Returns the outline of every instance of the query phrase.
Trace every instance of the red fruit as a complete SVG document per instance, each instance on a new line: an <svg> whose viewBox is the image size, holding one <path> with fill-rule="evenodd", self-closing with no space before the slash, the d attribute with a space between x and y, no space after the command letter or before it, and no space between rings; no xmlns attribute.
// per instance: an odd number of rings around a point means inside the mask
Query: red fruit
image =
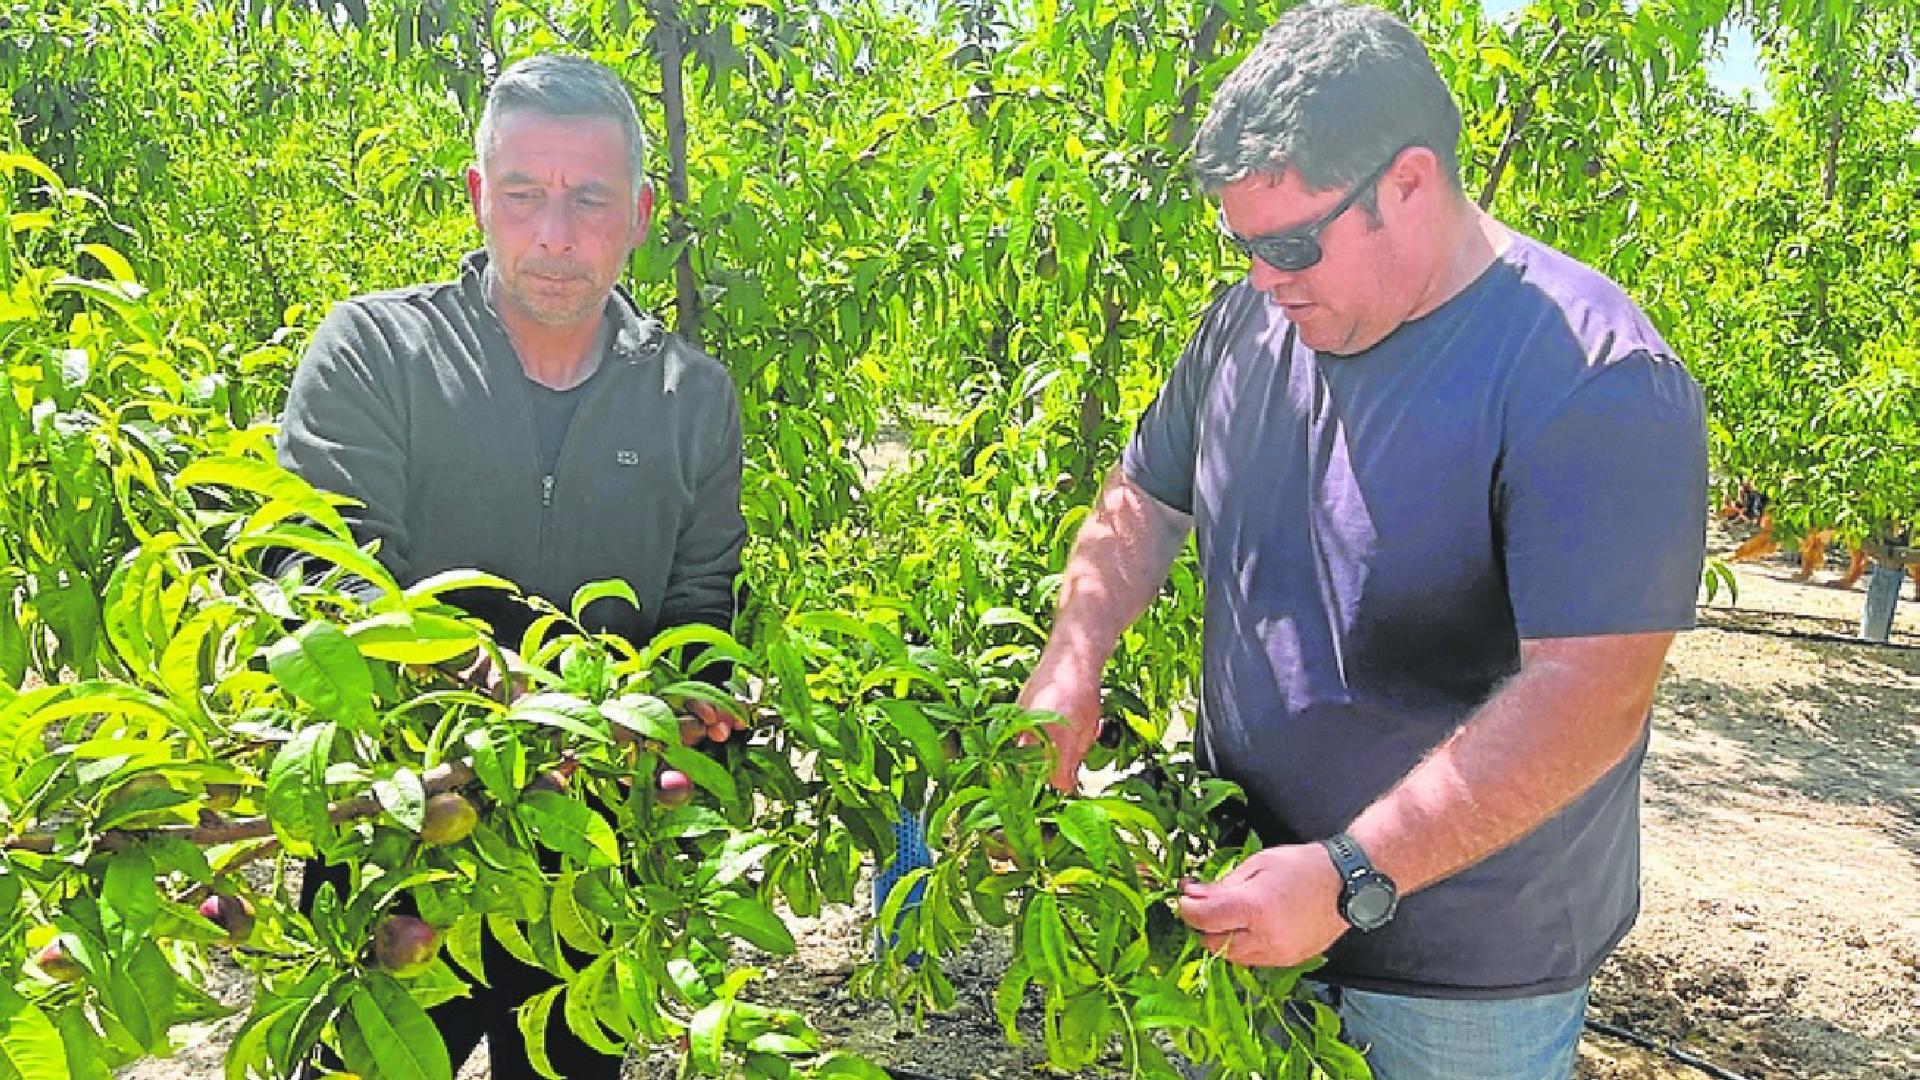
<svg viewBox="0 0 1920 1080"><path fill-rule="evenodd" d="M409 977L423 973L433 962L440 944L440 933L423 920L410 916L394 915L382 922L375 932L374 953L379 967L399 977Z"/></svg>
<svg viewBox="0 0 1920 1080"><path fill-rule="evenodd" d="M657 799L660 804L667 807L676 807L685 805L693 799L695 793L693 783L687 775L677 770L667 769L659 773Z"/></svg>
<svg viewBox="0 0 1920 1080"><path fill-rule="evenodd" d="M224 944L235 945L243 943L250 937L255 925L254 911L250 903L242 897L219 894L213 894L204 899L198 909L199 914L228 932Z"/></svg>
<svg viewBox="0 0 1920 1080"><path fill-rule="evenodd" d="M442 792L429 798L426 802L424 820L420 835L425 843L438 846L454 844L466 838L477 824L478 814L471 802L458 792Z"/></svg>
<svg viewBox="0 0 1920 1080"><path fill-rule="evenodd" d="M62 939L57 939L45 947L36 955L35 962L44 974L58 983L73 983L85 977L87 971L72 954Z"/></svg>

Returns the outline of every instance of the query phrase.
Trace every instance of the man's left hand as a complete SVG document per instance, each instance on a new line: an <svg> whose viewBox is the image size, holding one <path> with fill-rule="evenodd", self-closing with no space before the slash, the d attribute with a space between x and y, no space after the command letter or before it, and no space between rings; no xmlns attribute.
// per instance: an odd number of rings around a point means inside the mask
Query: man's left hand
<svg viewBox="0 0 1920 1080"><path fill-rule="evenodd" d="M1338 912L1339 878L1325 851L1317 845L1288 845L1259 851L1214 883L1183 882L1178 915L1202 936L1206 948L1235 963L1255 967L1297 965L1325 951L1349 926Z"/></svg>

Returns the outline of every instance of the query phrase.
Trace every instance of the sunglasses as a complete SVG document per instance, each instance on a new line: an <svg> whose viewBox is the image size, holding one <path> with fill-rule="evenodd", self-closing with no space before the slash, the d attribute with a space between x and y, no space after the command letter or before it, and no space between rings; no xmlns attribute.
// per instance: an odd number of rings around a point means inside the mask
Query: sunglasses
<svg viewBox="0 0 1920 1080"><path fill-rule="evenodd" d="M1324 253L1318 238L1319 234L1353 206L1360 197L1380 180L1402 152L1397 151L1385 162L1356 184L1330 211L1311 223L1291 229L1254 237L1240 237L1229 227L1223 206L1219 213L1219 229L1228 243L1244 256L1261 261L1282 272L1301 272L1320 263Z"/></svg>

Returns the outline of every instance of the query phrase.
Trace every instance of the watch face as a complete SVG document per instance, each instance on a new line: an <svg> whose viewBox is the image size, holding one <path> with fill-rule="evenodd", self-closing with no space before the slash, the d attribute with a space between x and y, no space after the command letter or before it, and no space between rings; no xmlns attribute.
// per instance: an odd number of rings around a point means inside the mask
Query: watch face
<svg viewBox="0 0 1920 1080"><path fill-rule="evenodd" d="M1396 907L1396 897L1394 889L1384 881L1374 878L1358 884L1349 895L1346 905L1346 918L1355 927L1362 930L1372 930L1384 925L1392 916Z"/></svg>

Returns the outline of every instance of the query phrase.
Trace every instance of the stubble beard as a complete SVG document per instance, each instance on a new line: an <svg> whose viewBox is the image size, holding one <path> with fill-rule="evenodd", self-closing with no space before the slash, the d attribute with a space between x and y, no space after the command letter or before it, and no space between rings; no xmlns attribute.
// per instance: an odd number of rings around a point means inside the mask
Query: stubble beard
<svg viewBox="0 0 1920 1080"><path fill-rule="evenodd" d="M571 327L598 317L602 313L613 290L614 281L599 282L578 264L550 260L546 261L523 259L512 267L513 275L505 273L500 255L489 246L488 286L497 306L511 308L514 313L542 326L555 327ZM543 271L571 275L591 286L576 299L544 296L522 286L522 276Z"/></svg>

